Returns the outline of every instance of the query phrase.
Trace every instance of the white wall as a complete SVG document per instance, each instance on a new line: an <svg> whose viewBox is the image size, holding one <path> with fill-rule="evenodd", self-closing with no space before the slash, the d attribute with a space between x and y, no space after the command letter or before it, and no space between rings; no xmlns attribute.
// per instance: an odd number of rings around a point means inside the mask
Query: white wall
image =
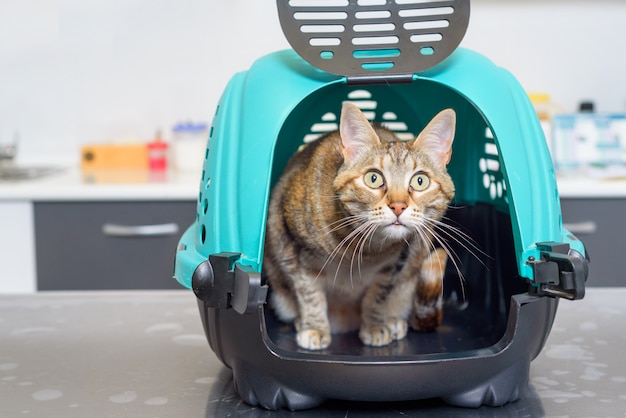
<svg viewBox="0 0 626 418"><path fill-rule="evenodd" d="M248 68L255 58L275 50L289 47L280 30L273 0L0 0L0 144L11 141L14 131L20 131L21 160L77 160L79 144L125 137L150 138L158 128L167 133L175 122L182 120L209 121L224 86L234 72ZM529 91L546 91L567 110L574 110L580 99L594 99L601 111L623 111L626 103L626 84L622 79L626 69L621 40L626 38L626 0L473 0L470 27L462 45L481 52L513 72Z"/></svg>
<svg viewBox="0 0 626 418"><path fill-rule="evenodd" d="M594 100L598 111L626 111L626 57L624 53L624 40L626 36L626 0L475 0L472 3L472 14L469 28L462 44L483 53L500 65L512 71L527 90L548 92L566 111L574 111L581 100Z"/></svg>

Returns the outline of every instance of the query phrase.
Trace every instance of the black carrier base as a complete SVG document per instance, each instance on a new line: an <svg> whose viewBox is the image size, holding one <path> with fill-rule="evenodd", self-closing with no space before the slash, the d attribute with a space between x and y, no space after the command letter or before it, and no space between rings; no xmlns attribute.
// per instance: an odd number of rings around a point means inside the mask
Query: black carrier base
<svg viewBox="0 0 626 418"><path fill-rule="evenodd" d="M472 248L474 255L448 239L459 260L464 280L460 279L453 264L448 264L444 286L445 307L443 323L436 332L424 333L409 331L407 338L384 347L367 347L360 342L356 333L334 335L330 348L317 352L297 348L293 327L277 320L266 305L249 314L240 314L234 309L212 308L198 298L198 303L205 331L211 347L223 363L232 369L235 388L245 403L273 410L284 408L294 410L312 408L332 399L355 401L383 401L388 402L440 398L451 405L467 407L498 406L519 399L527 387L530 362L540 351L549 333L557 309L558 299L528 295L528 283L517 276L515 257L509 217L488 205L477 205L451 209L448 214L449 223L462 229L470 235L481 252Z"/></svg>

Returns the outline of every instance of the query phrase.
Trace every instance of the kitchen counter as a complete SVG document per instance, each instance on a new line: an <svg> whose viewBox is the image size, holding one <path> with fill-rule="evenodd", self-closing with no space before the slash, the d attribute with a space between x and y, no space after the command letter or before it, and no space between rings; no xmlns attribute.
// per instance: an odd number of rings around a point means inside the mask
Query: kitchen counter
<svg viewBox="0 0 626 418"><path fill-rule="evenodd" d="M185 417L244 416L249 417L292 416L349 417L364 416L535 417L596 417L623 416L626 409L626 337L624 333L626 288L590 288L584 300L561 303L553 329L542 353L531 365L531 384L523 399L500 408L460 409L446 406L437 401L373 404L331 402L320 408L298 414L282 411L272 413L241 403L232 386L232 375L216 358L205 339L193 294L189 291L72 292L0 296L0 417L42 416L57 417Z"/></svg>
<svg viewBox="0 0 626 418"><path fill-rule="evenodd" d="M35 179L16 181L0 181L0 202L13 200L32 201L96 201L129 200L196 200L199 188L200 173L191 171L181 171L171 170L156 173L145 170L102 170L84 173L76 166L62 167L59 172ZM560 196L564 198L615 198L626 197L626 178L610 179L603 179L596 176L578 173L558 175L557 182Z"/></svg>
<svg viewBox="0 0 626 418"><path fill-rule="evenodd" d="M177 225L181 229L192 223L199 190L200 172L170 170L158 172L146 170L92 170L88 172L81 171L78 166L64 166L58 165L53 173L37 178L25 180L0 180L0 253L10 257L0 257L0 292L32 292L39 288L38 265L42 252L36 253L36 236L41 236L43 224L36 225L36 219L42 205L64 204L73 217L63 225L65 236L83 237L73 221L78 219L82 209L82 213L96 202L119 206L115 213L107 213L103 223L110 222L123 225L143 225L151 222L156 224L169 223L188 213L188 219ZM167 246L175 247L176 243L167 243L161 239L159 258L168 257L174 250L168 250ZM111 257L111 248L121 248L111 243L100 256ZM145 217L136 218L142 211L151 214ZM100 234L102 224L90 233ZM73 239L72 244L79 246L78 239ZM116 220L109 219L107 215L116 216ZM161 220L141 221L148 218ZM134 257L125 252L123 256ZM72 271L65 271L71 277ZM82 261L87 259L83 253ZM170 272L170 267L163 271ZM82 275L77 280L84 280ZM167 254L163 255L164 247ZM172 208L180 205L179 209Z"/></svg>
<svg viewBox="0 0 626 418"><path fill-rule="evenodd" d="M626 177L602 177L602 175L597 173L590 172L588 173L562 174L557 177L557 185L560 198L622 198L626 197Z"/></svg>
<svg viewBox="0 0 626 418"><path fill-rule="evenodd" d="M147 170L105 170L93 171L86 173L81 171L78 167L71 166L61 168L58 172L34 179L14 181L0 181L0 201L20 200L27 201L79 201L144 200L196 200L199 188L200 173L170 170L161 172L151 172Z"/></svg>

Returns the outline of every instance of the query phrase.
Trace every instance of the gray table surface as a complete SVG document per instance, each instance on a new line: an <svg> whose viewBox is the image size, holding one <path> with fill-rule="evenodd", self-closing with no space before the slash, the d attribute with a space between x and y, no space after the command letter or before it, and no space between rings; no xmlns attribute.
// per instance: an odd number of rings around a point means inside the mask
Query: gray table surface
<svg viewBox="0 0 626 418"><path fill-rule="evenodd" d="M194 295L189 291L72 292L23 295L0 295L0 417L177 417L230 416L259 417L287 416L354 417L426 416L431 417L622 417L626 416L626 303L626 288L590 288L584 301L560 303L556 321L544 350L532 364L529 389L521 400L499 408L462 409L449 407L437 401L372 404L332 402L317 409L295 413L287 411L270 412L243 404L234 391L231 373L216 359L204 337Z"/></svg>

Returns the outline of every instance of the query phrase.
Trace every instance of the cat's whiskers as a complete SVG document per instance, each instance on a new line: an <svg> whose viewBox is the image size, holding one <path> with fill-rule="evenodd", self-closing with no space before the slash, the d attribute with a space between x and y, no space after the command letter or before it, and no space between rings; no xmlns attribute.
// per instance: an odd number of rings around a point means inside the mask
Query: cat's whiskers
<svg viewBox="0 0 626 418"><path fill-rule="evenodd" d="M351 287L354 287L353 274L354 261L356 257L359 271L359 277L361 277L360 263L360 259L362 256L362 248L368 237L372 235L374 231L378 228L378 225L370 221L366 221L355 230L355 232L359 232L353 235L351 240L347 243L339 261L335 275L335 283L342 263L347 253L351 246L353 247L352 258L351 256L349 274Z"/></svg>
<svg viewBox="0 0 626 418"><path fill-rule="evenodd" d="M335 225L332 229L325 232L328 235L338 230L349 226L367 221L366 217L362 215L351 215L353 216L348 216L332 223L325 228L326 229ZM359 234L359 229L363 226L361 225L354 229L345 237L344 237L328 256L317 275L316 281L328 264L333 261L345 243L348 242L348 248L352 237ZM338 272L336 272L334 280L336 281ZM337 269L338 270L340 268L341 260Z"/></svg>
<svg viewBox="0 0 626 418"><path fill-rule="evenodd" d="M414 228L417 238L421 241L422 245L428 247L432 250L434 250L435 246L432 240L429 235L432 235L432 233L425 225L415 223Z"/></svg>
<svg viewBox="0 0 626 418"><path fill-rule="evenodd" d="M354 260L357 259L357 268L359 273L359 277L362 277L361 264L363 255L363 251L368 240L371 245L371 239L374 233L378 228L377 224L373 222L368 222L368 226L363 233L356 244L354 248L350 266L350 274L351 284L353 284L352 280L353 276Z"/></svg>
<svg viewBox="0 0 626 418"><path fill-rule="evenodd" d="M341 240L329 255L322 266L315 279L316 281L322 273L326 266L334 260L344 247L345 247L337 265L333 282L334 283L336 282L344 257L351 245L369 226L369 222L365 221L352 230L350 233ZM350 221L352 223L356 223L359 218L364 219L364 216L356 216L348 218L357 218Z"/></svg>
<svg viewBox="0 0 626 418"><path fill-rule="evenodd" d="M437 236L435 231L426 224L416 224L415 227L416 234L421 241L423 245L430 248L431 252L437 250L433 239L437 241L446 253L454 266L460 279L462 296L465 301L465 286L464 288L465 279L455 258L456 253L446 245L445 241L443 241ZM445 266L439 261L441 267ZM443 287L441 291L443 295Z"/></svg>
<svg viewBox="0 0 626 418"><path fill-rule="evenodd" d="M346 238L350 238L348 241L345 239L341 241L337 248L340 249L346 244L342 254L338 262L334 277L333 284L335 284L342 264L346 254L353 242L362 235L362 232L367 228L367 223L363 223L365 224L360 225L350 234ZM353 282L352 271L350 268L350 279L351 287L353 287Z"/></svg>
<svg viewBox="0 0 626 418"><path fill-rule="evenodd" d="M480 256L487 257L485 258L494 259L490 255L483 251L471 237L460 229L444 222L431 219L430 222L440 231L470 253L484 267L488 269L488 267Z"/></svg>
<svg viewBox="0 0 626 418"><path fill-rule="evenodd" d="M452 233L451 237L454 238L454 236L460 236L460 239L456 241L469 251L468 247L459 240L461 239L470 246L477 252L483 256L493 260L493 257L481 249L478 244L469 234L465 232L461 229L440 220L436 221L432 222L436 222L438 227L447 230L446 232ZM470 251L476 258L480 261L478 255ZM487 267L484 263L480 262L483 266ZM445 217L443 219L451 220L449 218Z"/></svg>
<svg viewBox="0 0 626 418"><path fill-rule="evenodd" d="M429 234L441 247L446 253L453 264L458 276L460 281L461 289L463 300L465 300L466 295L465 290L465 286L466 280L464 275L461 270L460 265L460 258L458 254L449 246L447 241L438 235L435 227L431 226L436 224L433 220L429 220L430 224L426 223L422 226ZM435 248L434 244L431 239L431 245L433 249ZM460 244L465 248L461 242Z"/></svg>
<svg viewBox="0 0 626 418"><path fill-rule="evenodd" d="M460 264L459 262L460 258L456 251L448 245L448 242L437 234L436 229L429 225L424 225L423 228L427 230L429 234L432 239L430 239L431 246L434 251L435 247L435 242L441 246L444 250L450 259L453 263L454 267L462 281L465 281L464 276L460 268Z"/></svg>
<svg viewBox="0 0 626 418"><path fill-rule="evenodd" d="M418 238L422 243L422 245L429 247L432 252L436 249L435 243L433 239L442 247L452 262L461 280L462 285L464 281L464 278L457 261L458 255L448 246L446 242L439 237L436 230L432 225L436 221L426 216L423 216L423 212L416 211L412 217L412 221L411 223Z"/></svg>
<svg viewBox="0 0 626 418"><path fill-rule="evenodd" d="M465 300L465 293L463 285L464 278L462 278L463 275L446 245L440 241L436 233L425 223L431 219L424 218L425 222L416 225L415 228L420 239L422 240L423 244L429 247L432 254L437 248L433 239L438 242L446 253L449 259L451 259L461 279L462 296ZM446 263L442 263L440 259L437 258L440 269L445 271ZM440 297L443 297L443 285L440 292ZM423 231L419 228L423 228L426 232Z"/></svg>
<svg viewBox="0 0 626 418"><path fill-rule="evenodd" d="M332 233L336 231L354 224L362 223L367 221L367 217L363 215L351 215L338 220L328 225L325 229L332 227L332 229L326 231L326 235Z"/></svg>

